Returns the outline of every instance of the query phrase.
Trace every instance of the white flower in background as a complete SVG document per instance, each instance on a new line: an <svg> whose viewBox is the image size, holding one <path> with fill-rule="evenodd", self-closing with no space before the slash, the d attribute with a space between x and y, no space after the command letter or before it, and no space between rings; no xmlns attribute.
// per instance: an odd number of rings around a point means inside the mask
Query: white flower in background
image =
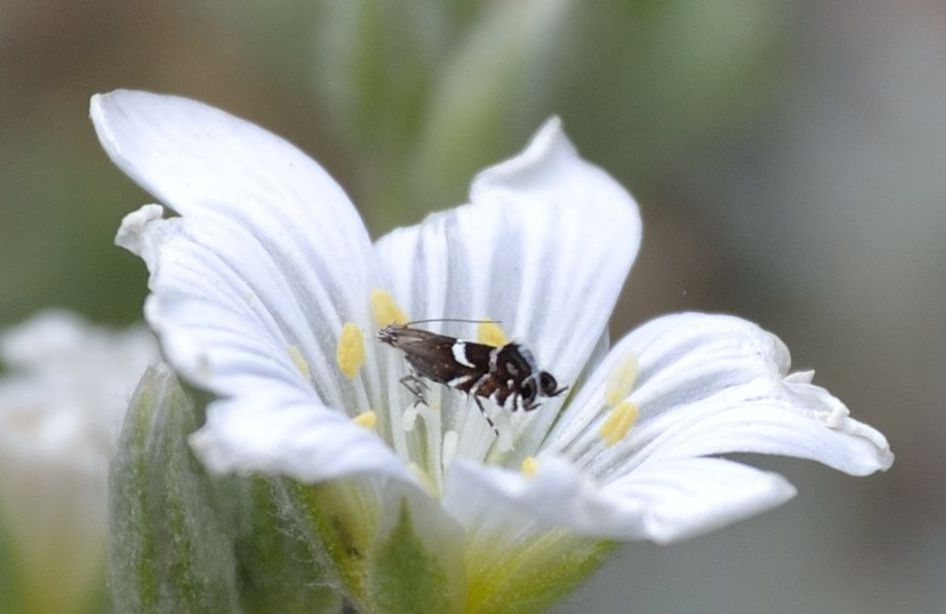
<svg viewBox="0 0 946 614"><path fill-rule="evenodd" d="M39 314L24 323L0 333L0 358L8 370L0 380L0 528L12 540L19 574L18 593L30 604L29 611L65 612L82 610L91 593L104 587L104 564L107 511L106 483L109 463L131 393L148 364L157 359L157 347L152 334L143 326L117 332L89 324L73 313L50 310Z"/></svg>
<svg viewBox="0 0 946 614"><path fill-rule="evenodd" d="M850 418L844 404L811 382L812 372L789 374L789 352L776 337L736 317L691 313L664 316L641 326L609 349L606 324L640 245L638 208L626 191L604 172L579 158L555 119L546 123L520 155L480 173L471 185L470 204L430 216L417 226L395 230L373 244L345 193L316 163L285 141L240 119L188 99L119 90L93 99L90 114L111 160L179 217L166 217L162 206L148 204L125 218L116 242L143 257L151 273L145 316L159 336L168 360L185 378L217 395L191 443L212 471L286 475L308 483L354 484L367 476L374 489L357 509L398 507L386 498L407 491L428 517L460 528L467 611L497 610L501 595L557 578L554 566L567 566L569 549L616 540L673 541L725 525L782 503L795 493L783 477L717 456L741 451L809 458L856 476L888 468L893 458L882 434ZM494 411L504 436L496 438L469 398L434 384L424 405L413 408L411 395L398 381L407 371L403 356L374 338L383 325L430 318L493 319L503 326L450 323L423 325L453 336L501 344L507 335L531 349L543 367L573 389L526 415Z"/></svg>

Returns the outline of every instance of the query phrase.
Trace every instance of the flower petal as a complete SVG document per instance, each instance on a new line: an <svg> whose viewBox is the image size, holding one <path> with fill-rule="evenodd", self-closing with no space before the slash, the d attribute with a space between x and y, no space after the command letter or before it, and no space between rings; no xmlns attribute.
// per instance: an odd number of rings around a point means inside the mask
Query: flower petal
<svg viewBox="0 0 946 614"><path fill-rule="evenodd" d="M337 411L315 405L311 398L275 398L266 395L248 396L214 402L208 409L206 425L191 436L191 444L210 470L217 473L258 473L287 476L309 483L365 473L391 476L406 482L413 482L405 467L371 430L356 425Z"/></svg>
<svg viewBox="0 0 946 614"><path fill-rule="evenodd" d="M850 418L846 407L822 388L810 384L811 373L787 375L790 360L787 348L773 335L744 320L729 316L687 313L661 317L641 326L619 342L590 378L551 434L546 453L565 452L601 479L616 479L651 458L677 458L734 452L755 452L787 455L815 460L851 474L862 475L889 467L893 458L886 441L879 432ZM609 410L605 403L608 378L629 354L636 356L639 373L635 387L627 398L639 407L638 421L628 436L611 448L599 439L598 430Z"/></svg>
<svg viewBox="0 0 946 614"><path fill-rule="evenodd" d="M382 457L393 464L389 472L404 474L378 437L330 411L362 412L379 406L380 400L374 369L341 369L334 359L343 327L357 335L370 324L368 297L377 280L373 249L360 219L343 191L318 165L289 143L247 122L192 100L137 92L120 91L93 98L91 111L98 135L111 158L137 182L182 215L164 220L161 206L148 205L126 217L115 241L144 258L151 274L145 315L161 340L168 361L188 380L228 400L212 404L197 446L212 466L240 470L285 471L309 482L345 473L378 469ZM322 455L339 441L349 443L352 454Z"/></svg>
<svg viewBox="0 0 946 614"><path fill-rule="evenodd" d="M551 457L543 459L535 477L529 478L508 470L481 467L469 462L457 461L449 472L444 497L444 506L471 532L490 533L490 528L504 525L533 527L537 524L545 529L564 528L589 537L628 540L646 539L666 543L723 526L781 504L794 494L794 488L779 476L723 459L677 459L646 465L604 487L597 486L564 460Z"/></svg>
<svg viewBox="0 0 946 614"><path fill-rule="evenodd" d="M90 113L100 141L113 162L152 195L182 215L220 215L237 221L276 248L289 243L321 260L331 256L331 263L356 276L352 281L360 279L373 264L367 231L343 190L315 161L285 140L253 124L201 103L181 97L118 89L110 94L96 95L91 100Z"/></svg>
<svg viewBox="0 0 946 614"><path fill-rule="evenodd" d="M851 475L865 475L891 467L894 457L884 436L871 427L846 416L847 409L823 388L787 379L778 384L758 381L738 387L706 400L677 408L641 425L623 442L614 447L612 455L597 455L591 466L592 472L604 479L622 475L651 460L733 453L757 453L789 456L816 461Z"/></svg>
<svg viewBox="0 0 946 614"><path fill-rule="evenodd" d="M582 160L564 134L557 119L548 120L521 154L479 174L471 187L471 204L430 216L417 226L395 230L377 242L379 260L409 318L491 318L499 321L509 337L530 347L540 364L567 385L579 374L605 327L639 245L641 228L637 207L630 195L604 171ZM556 413L549 407L535 413L527 431L538 440ZM474 338L475 325L451 325L447 329L457 337Z"/></svg>
<svg viewBox="0 0 946 614"><path fill-rule="evenodd" d="M556 425L549 439L558 441L557 448L588 431L590 425L605 414L608 383L629 357L635 360L637 373L630 398L639 405L641 422L672 407L709 397L722 390L760 378L781 378L790 365L788 350L778 338L750 322L733 316L697 313L682 313L658 317L638 327L614 345L581 388Z"/></svg>
<svg viewBox="0 0 946 614"><path fill-rule="evenodd" d="M238 256L227 252L227 229L213 228L189 218L160 219L161 207L150 205L127 217L119 234L120 242L136 247L153 272L150 284L153 291L146 304L146 315L161 337L167 357L189 378L226 398L210 404L206 424L194 438L194 448L213 471L257 471L315 481L349 473L374 471L406 478L406 471L376 434L352 423L345 414L330 407L352 408L367 402L322 353L298 303L281 299L287 280L265 259L256 262L260 270L243 277L228 263ZM301 370L289 347L313 357Z"/></svg>
<svg viewBox="0 0 946 614"><path fill-rule="evenodd" d="M606 496L639 506L646 511L642 513L639 528L642 537L663 544L674 542L723 527L781 505L796 494L795 488L778 474L762 471L740 463L718 458L683 458L645 465L602 489Z"/></svg>
<svg viewBox="0 0 946 614"><path fill-rule="evenodd" d="M198 336L218 327L220 312L230 312L234 330L246 329L241 340L249 351L263 331L280 345L280 359L292 344L310 365L320 366L324 356L334 356L338 335L344 321L368 324L368 296L375 274L373 253L365 230L344 192L314 161L285 141L245 121L208 106L182 98L138 92L119 91L92 99L91 112L99 137L113 161L141 185L183 216L183 222L161 225L161 231L150 227L157 213L153 208L126 219L118 238L119 243L146 257L152 272L148 317L167 347L172 338L177 342L168 359L191 380L222 393L213 381L213 360L204 374L192 367L218 348ZM336 403L326 389L346 386L343 376L334 369L315 369L312 373L326 401ZM142 253L141 236L150 228L151 253ZM166 246L171 250L161 271L161 248ZM196 302L214 309L198 312Z"/></svg>

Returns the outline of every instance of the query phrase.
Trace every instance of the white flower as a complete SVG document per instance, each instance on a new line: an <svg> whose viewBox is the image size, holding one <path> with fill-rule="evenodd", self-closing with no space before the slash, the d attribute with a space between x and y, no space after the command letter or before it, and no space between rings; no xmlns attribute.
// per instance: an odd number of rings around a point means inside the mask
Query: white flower
<svg viewBox="0 0 946 614"><path fill-rule="evenodd" d="M0 524L14 541L23 596L41 611L66 612L81 608L98 585L104 586L104 562L107 515L106 484L109 464L128 401L137 381L149 363L158 357L154 337L143 326L116 332L93 326L72 313L49 310L0 335L0 357L10 371L0 381Z"/></svg>
<svg viewBox="0 0 946 614"><path fill-rule="evenodd" d="M151 273L145 316L161 339L167 359L186 379L218 395L192 445L212 471L278 474L313 483L367 475L425 487L429 509L463 527L471 600L475 599L477 578L510 564L509 552L536 547L543 535L584 539L672 541L718 527L785 502L795 491L782 477L717 456L738 451L808 457L855 476L888 468L893 458L882 434L848 417L844 404L811 382L811 373L789 374L789 352L776 337L737 317L691 313L669 315L645 324L608 349L606 325L641 239L639 215L632 197L606 173L579 158L555 118L544 125L522 153L477 175L470 190L470 203L391 233L372 244L345 192L312 160L285 141L249 123L188 99L119 90L92 99L91 114L100 139L113 162L178 216L165 218L163 206L147 205L125 217L116 242L143 257ZM407 318L485 318L498 320L509 337L531 349L543 367L572 388L567 398L550 399L528 415L493 411L505 435L497 440L470 400L442 386L433 386L426 405L412 409L412 396L398 381L407 372L403 355L373 339L378 327ZM429 327L462 338L503 335L489 326L437 322Z"/></svg>

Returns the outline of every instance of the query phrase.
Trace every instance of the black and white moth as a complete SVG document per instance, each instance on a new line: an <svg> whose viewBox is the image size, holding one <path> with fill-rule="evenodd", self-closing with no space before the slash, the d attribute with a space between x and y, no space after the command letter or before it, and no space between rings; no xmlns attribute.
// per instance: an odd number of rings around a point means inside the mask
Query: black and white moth
<svg viewBox="0 0 946 614"><path fill-rule="evenodd" d="M539 398L559 396L568 386L560 388L554 376L538 367L533 355L526 347L514 342L498 347L460 339L411 327L414 321L404 325L392 324L379 330L377 335L379 340L403 352L412 372L401 379L401 383L415 396L415 402L426 403L423 393L428 387L424 380L428 380L466 393L472 397L492 429L496 432L496 428L481 402L487 399L510 411L532 411L540 406Z"/></svg>

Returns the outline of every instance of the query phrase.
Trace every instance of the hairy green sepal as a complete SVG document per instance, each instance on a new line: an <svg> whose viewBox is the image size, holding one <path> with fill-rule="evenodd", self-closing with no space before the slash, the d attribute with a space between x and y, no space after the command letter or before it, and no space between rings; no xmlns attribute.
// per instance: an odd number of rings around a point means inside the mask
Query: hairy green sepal
<svg viewBox="0 0 946 614"><path fill-rule="evenodd" d="M212 485L188 447L186 438L196 427L194 406L181 389L172 373L163 367L149 369L139 384L126 417L110 476L110 572L116 609L121 612L238 612L239 607L233 550L227 532L214 511Z"/></svg>
<svg viewBox="0 0 946 614"><path fill-rule="evenodd" d="M339 572L346 595L359 612L366 614L405 614L435 612L447 614L463 611L466 595L466 577L463 563L462 530L439 509L439 503L412 486L370 478L354 478L345 482L310 486L297 485L295 495Z"/></svg>
<svg viewBox="0 0 946 614"><path fill-rule="evenodd" d="M198 427L198 411L167 367L150 368L140 383L127 414L110 477L110 576L115 605L118 612L258 613L281 612L285 614L339 612L342 600L328 574L319 542L287 496L281 480L235 477L212 480L192 453L186 438Z"/></svg>

